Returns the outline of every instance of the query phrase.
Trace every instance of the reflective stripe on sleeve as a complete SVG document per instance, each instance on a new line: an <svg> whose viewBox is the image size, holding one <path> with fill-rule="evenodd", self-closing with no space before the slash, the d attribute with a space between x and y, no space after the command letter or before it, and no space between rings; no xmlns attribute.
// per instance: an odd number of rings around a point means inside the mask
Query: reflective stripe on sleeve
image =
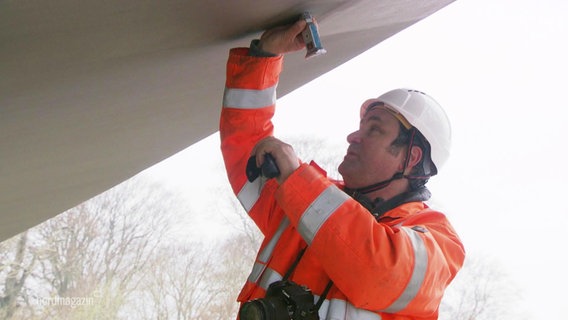
<svg viewBox="0 0 568 320"><path fill-rule="evenodd" d="M373 312L363 309L357 308L353 305L347 301L343 300L335 299L326 299L322 304L318 312L320 319L331 320L380 320L383 318L381 316ZM318 301L320 296L315 296L313 301Z"/></svg>
<svg viewBox="0 0 568 320"><path fill-rule="evenodd" d="M414 251L414 268L409 282L404 290L398 299L386 309L383 312L396 313L405 308L416 296L422 284L425 277L428 264L428 253L424 241L420 235L422 232L418 232L408 227L402 227L401 229L407 234L412 244Z"/></svg>
<svg viewBox="0 0 568 320"><path fill-rule="evenodd" d="M330 217L333 212L347 200L350 198L348 195L335 186L333 184L327 188L315 199L301 216L298 226L298 231L307 243L310 245L318 231L325 221Z"/></svg>
<svg viewBox="0 0 568 320"><path fill-rule="evenodd" d="M243 89L225 88L223 99L223 106L227 107L243 109L256 109L274 105L276 102L276 85L262 90Z"/></svg>
<svg viewBox="0 0 568 320"><path fill-rule="evenodd" d="M265 290L267 290L269 286L269 285L277 281L279 281L283 279L283 278L284 277L274 270L270 268L267 268L265 272L263 274L261 280L257 284Z"/></svg>
<svg viewBox="0 0 568 320"><path fill-rule="evenodd" d="M258 178L252 182L247 181L243 187L237 195L237 197L241 204L248 214L254 205L258 201L264 182L262 178Z"/></svg>
<svg viewBox="0 0 568 320"><path fill-rule="evenodd" d="M247 280L252 283L256 283L263 272L265 270L266 266L265 264L259 262L255 262L251 271L251 272L248 277Z"/></svg>
<svg viewBox="0 0 568 320"><path fill-rule="evenodd" d="M257 261L254 263L253 268L247 280L253 283L257 283L260 277L265 273L266 265L272 255L278 241L284 231L288 226L290 222L286 217L284 217L277 230L273 236L267 244L263 249L258 256Z"/></svg>

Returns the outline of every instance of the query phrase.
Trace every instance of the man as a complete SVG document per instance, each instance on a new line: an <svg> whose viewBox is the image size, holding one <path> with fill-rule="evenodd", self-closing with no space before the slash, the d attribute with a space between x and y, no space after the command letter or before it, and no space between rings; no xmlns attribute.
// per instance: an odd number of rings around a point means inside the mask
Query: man
<svg viewBox="0 0 568 320"><path fill-rule="evenodd" d="M450 128L446 116L436 102L421 92L399 89L365 102L361 108L361 128L348 136L349 148L339 168L344 182L330 181L317 165L300 162L291 146L273 137L272 117L275 109L276 88L284 54L305 48L300 35L307 24L301 20L291 26L275 28L267 31L248 48L231 49L227 67L227 78L220 124L221 146L230 183L239 200L265 237L251 272L238 298L241 303L240 319L271 319L270 312L279 313L280 319L303 305L291 290L276 287L298 284L314 294L311 310L323 319L437 319L439 305L444 291L464 262L464 249L454 230L443 214L429 208L424 202L431 195L424 185L430 176L434 175L448 156ZM249 157L255 156L257 168L264 164L268 153L274 158L281 173L274 179L258 178L248 182L245 171ZM275 307L266 300L282 302L290 308ZM318 319L308 315L300 316L298 310L293 319ZM270 296L265 297L271 283Z"/></svg>

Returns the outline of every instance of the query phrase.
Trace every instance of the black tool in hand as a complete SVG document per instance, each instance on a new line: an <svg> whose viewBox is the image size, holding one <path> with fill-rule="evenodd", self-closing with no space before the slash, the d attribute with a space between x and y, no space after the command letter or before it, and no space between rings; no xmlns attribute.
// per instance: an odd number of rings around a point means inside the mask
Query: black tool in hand
<svg viewBox="0 0 568 320"><path fill-rule="evenodd" d="M260 175L268 179L276 177L280 175L280 172L276 164L274 157L270 154L266 153L264 157L264 161L260 168L257 167L256 162L256 156L251 156L247 162L246 173L248 179L251 183Z"/></svg>

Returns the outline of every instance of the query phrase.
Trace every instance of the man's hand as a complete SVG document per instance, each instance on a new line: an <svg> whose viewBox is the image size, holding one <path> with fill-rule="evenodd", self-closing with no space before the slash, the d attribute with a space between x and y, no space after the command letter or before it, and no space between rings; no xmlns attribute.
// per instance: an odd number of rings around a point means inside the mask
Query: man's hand
<svg viewBox="0 0 568 320"><path fill-rule="evenodd" d="M297 51L306 47L302 37L302 32L306 27L307 24L305 20L302 19L291 25L275 27L264 32L261 37L258 45L260 50L274 54L280 55L289 52Z"/></svg>
<svg viewBox="0 0 568 320"><path fill-rule="evenodd" d="M251 155L256 155L257 167L261 167L264 160L264 155L269 153L273 156L280 171L280 175L275 178L280 185L300 166L299 160L291 145L285 143L280 140L273 137L267 137L259 142L254 148Z"/></svg>

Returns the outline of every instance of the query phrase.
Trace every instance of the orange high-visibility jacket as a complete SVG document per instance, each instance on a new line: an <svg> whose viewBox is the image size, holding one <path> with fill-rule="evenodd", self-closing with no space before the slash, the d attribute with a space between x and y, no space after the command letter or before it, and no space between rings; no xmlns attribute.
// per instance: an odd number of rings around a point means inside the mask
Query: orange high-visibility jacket
<svg viewBox="0 0 568 320"><path fill-rule="evenodd" d="M275 108L277 84L282 67L282 57L249 57L247 48L231 49L227 67L227 77L220 123L221 147L230 183L239 200L265 237L251 272L238 298L241 303L264 296L269 284L282 279L302 249L308 247L290 278L294 282L308 287L318 300L331 278L333 285L319 311L320 319L437 319L439 305L445 289L461 267L464 259L464 248L456 233L444 215L429 208L422 202L406 203L384 214L379 222L366 208L342 191L342 185L326 178L325 173L315 165L302 163L281 186L273 179L258 178L252 182L247 181L245 170L252 149L259 140L273 134L272 118Z"/></svg>

